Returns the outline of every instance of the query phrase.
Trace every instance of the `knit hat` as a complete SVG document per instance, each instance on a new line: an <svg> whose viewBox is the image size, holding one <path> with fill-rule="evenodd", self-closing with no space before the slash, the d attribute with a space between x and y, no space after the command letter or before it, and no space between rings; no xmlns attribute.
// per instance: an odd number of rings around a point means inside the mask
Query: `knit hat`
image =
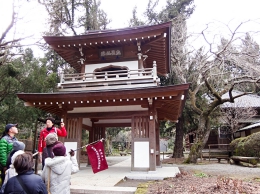
<svg viewBox="0 0 260 194"><path fill-rule="evenodd" d="M5 132L8 133L10 129L10 128L18 126L18 124L7 124L5 128Z"/></svg>
<svg viewBox="0 0 260 194"><path fill-rule="evenodd" d="M25 148L25 144L23 142L19 141L15 141L13 144L13 150L17 150L15 151L20 150L24 150Z"/></svg>
<svg viewBox="0 0 260 194"><path fill-rule="evenodd" d="M46 136L45 141L46 139L46 145L51 145L58 141L58 137L56 133L50 133Z"/></svg>
<svg viewBox="0 0 260 194"><path fill-rule="evenodd" d="M19 150L15 152L11 158L11 163L10 167L13 167L13 164L17 156L21 154L26 153L22 150Z"/></svg>
<svg viewBox="0 0 260 194"><path fill-rule="evenodd" d="M55 156L65 156L66 150L65 146L61 143L56 144L53 148L53 150L52 150Z"/></svg>

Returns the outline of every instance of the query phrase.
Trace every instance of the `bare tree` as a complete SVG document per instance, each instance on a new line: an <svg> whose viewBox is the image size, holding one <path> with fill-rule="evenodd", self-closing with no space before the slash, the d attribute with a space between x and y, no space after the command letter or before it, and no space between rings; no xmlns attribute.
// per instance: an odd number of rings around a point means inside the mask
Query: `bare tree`
<svg viewBox="0 0 260 194"><path fill-rule="evenodd" d="M0 37L0 66L8 63L11 61L13 57L18 55L22 55L21 51L19 49L23 46L19 44L21 40L26 39L24 38L13 38L9 36L8 35L12 33L11 30L14 29L15 26L18 20L17 14L15 10L15 0L12 5L12 14L10 23L8 25L3 32Z"/></svg>
<svg viewBox="0 0 260 194"><path fill-rule="evenodd" d="M199 155L207 142L211 129L211 125L214 120L214 112L216 112L218 107L226 102L234 103L235 99L254 92L260 86L259 49L255 48L254 52L250 49L252 45L252 41L247 41L248 34L239 32L240 27L247 22L242 22L233 30L226 26L229 30L229 36L227 39L220 35L219 42L216 40L217 34L211 43L207 38L206 32L209 28L209 24L201 33L205 41L208 45L209 50L206 53L203 47L190 56L186 63L188 68L189 72L194 71L188 76L188 80L192 83L189 91L189 95L192 107L195 113L199 115L199 124L196 133L197 134L196 139L191 149L188 160L193 163L196 163ZM236 95L231 91L235 90L243 91ZM228 97L223 97L224 93L228 93ZM205 99L199 103L198 99ZM250 45L244 45L245 41ZM219 44L214 43L215 40Z"/></svg>
<svg viewBox="0 0 260 194"><path fill-rule="evenodd" d="M131 135L131 130L129 128L125 128L125 129L120 131L117 135L116 139L118 139L116 140L124 143L122 144L125 144L126 149L130 149Z"/></svg>

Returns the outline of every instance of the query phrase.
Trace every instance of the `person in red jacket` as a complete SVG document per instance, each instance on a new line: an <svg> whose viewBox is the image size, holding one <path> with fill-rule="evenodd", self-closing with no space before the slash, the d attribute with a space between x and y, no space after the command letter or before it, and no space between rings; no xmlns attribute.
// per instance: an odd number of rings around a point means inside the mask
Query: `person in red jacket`
<svg viewBox="0 0 260 194"><path fill-rule="evenodd" d="M43 129L40 133L40 135L38 145L39 159L41 163L42 161L42 154L43 150L46 146L46 142L45 140L46 136L50 133L55 133L59 136L62 137L66 137L67 133L65 126L63 122L61 122L60 127L60 129L55 127L54 124L54 118L50 117L49 116L46 120L46 128Z"/></svg>

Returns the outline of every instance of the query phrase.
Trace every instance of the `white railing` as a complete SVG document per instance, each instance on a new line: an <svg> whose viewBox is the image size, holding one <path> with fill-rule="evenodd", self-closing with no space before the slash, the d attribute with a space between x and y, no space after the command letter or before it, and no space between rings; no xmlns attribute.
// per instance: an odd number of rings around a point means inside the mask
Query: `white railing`
<svg viewBox="0 0 260 194"><path fill-rule="evenodd" d="M58 84L58 88L63 89L67 87L74 88L78 87L77 86L82 88L83 84L86 87L91 86L92 88L95 84L97 85L101 85L103 84L104 86L111 85L123 85L127 82L128 86L130 82L130 84L147 83L154 83L158 84L159 83L159 79L157 76L157 69L156 64L154 61L153 68L147 68L131 70L123 70L107 71L99 72L87 73L65 74L61 73L60 78L60 83Z"/></svg>

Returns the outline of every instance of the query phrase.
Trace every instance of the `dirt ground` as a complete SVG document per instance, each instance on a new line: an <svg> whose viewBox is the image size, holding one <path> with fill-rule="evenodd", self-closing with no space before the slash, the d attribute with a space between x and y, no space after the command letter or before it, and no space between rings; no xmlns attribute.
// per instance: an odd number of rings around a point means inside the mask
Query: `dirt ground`
<svg viewBox="0 0 260 194"><path fill-rule="evenodd" d="M206 174L202 173L197 175L195 175L191 172L181 170L181 174L177 175L176 177L161 181L156 181L149 184L146 193L153 194L158 193L174 193L191 194L189 193L198 194L204 194L208 193L221 194L225 193L226 194L235 194L239 193L248 194L260 194L260 189L259 180L254 182L254 180L246 182L239 179L233 179L228 177L222 176L210 176Z"/></svg>
<svg viewBox="0 0 260 194"><path fill-rule="evenodd" d="M228 164L224 161L220 164L215 161L207 162L209 161L203 161L196 165L192 164L188 165L183 163L183 159L167 159L162 161L163 165L177 165L181 172L176 177L158 181L134 180L128 180L118 183L117 187L118 186L138 187L137 188L136 194L143 193L155 194L174 193L191 194L189 193L197 194L210 193L223 194L221 193L230 194L235 194L239 193L248 194L260 194L260 167L253 168L247 167Z"/></svg>

